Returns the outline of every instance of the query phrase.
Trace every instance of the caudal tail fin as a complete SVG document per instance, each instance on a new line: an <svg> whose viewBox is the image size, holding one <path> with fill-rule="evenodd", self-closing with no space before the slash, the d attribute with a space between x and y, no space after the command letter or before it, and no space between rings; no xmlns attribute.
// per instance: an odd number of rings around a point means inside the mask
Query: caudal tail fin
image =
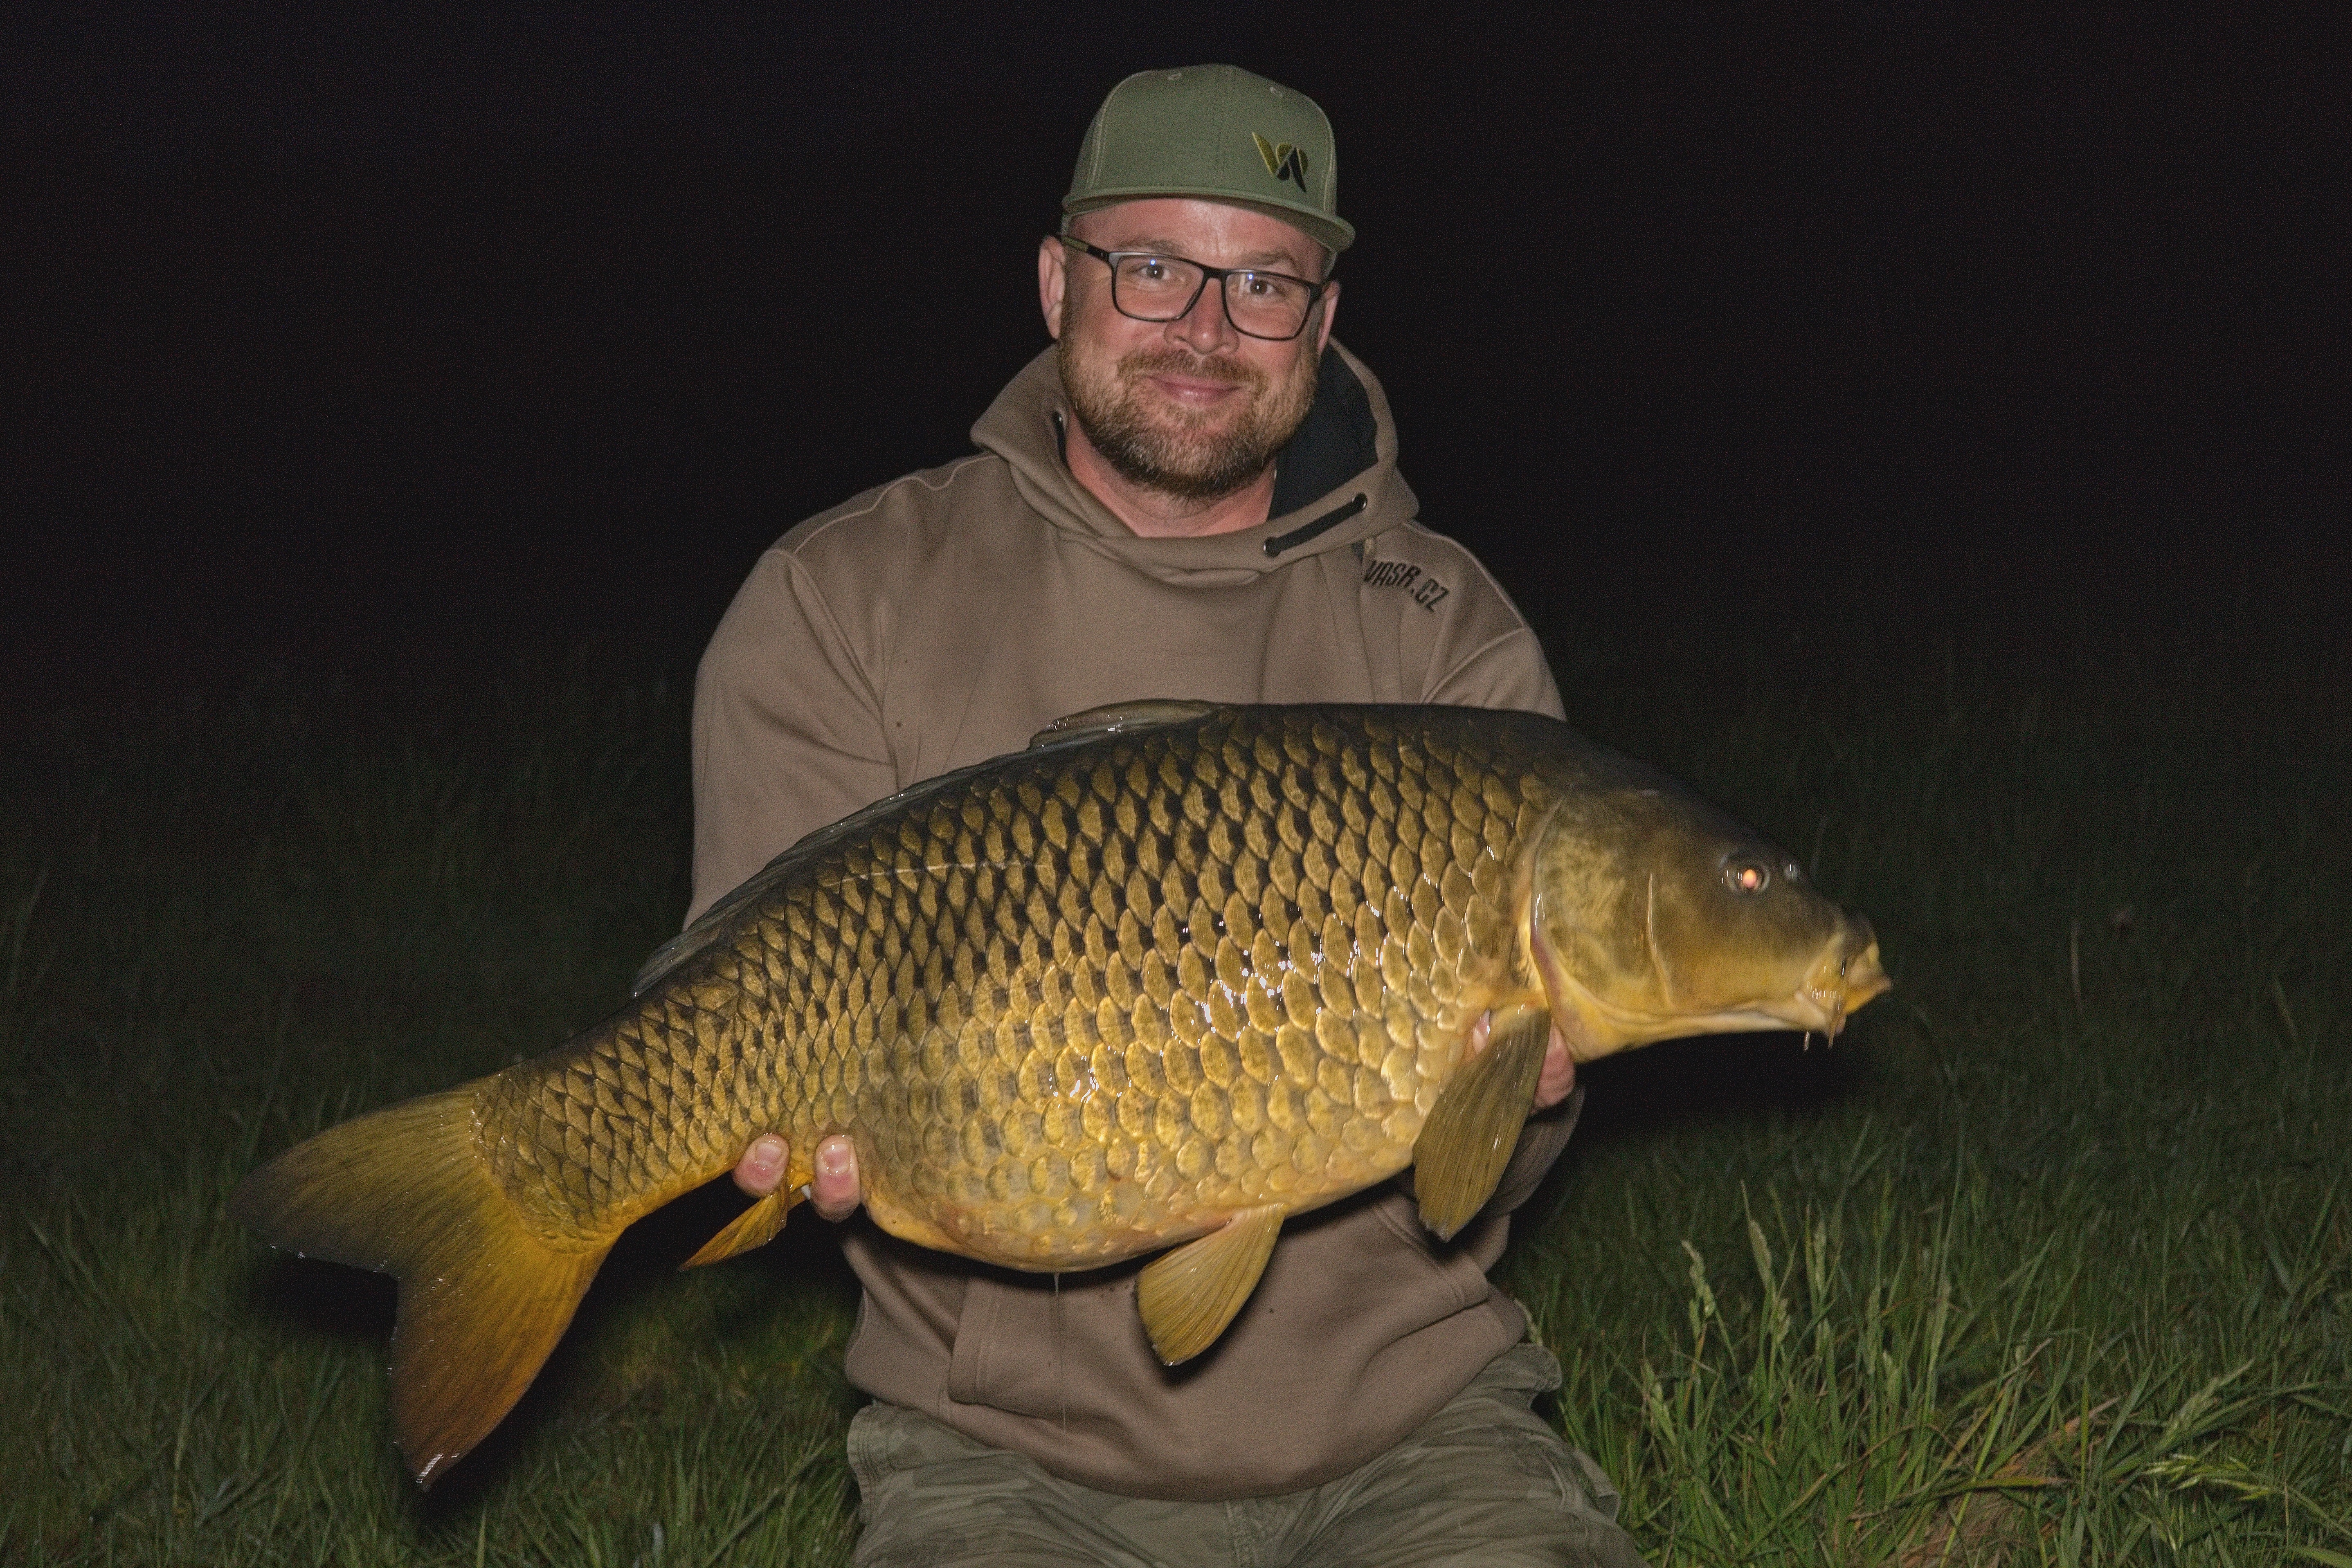
<svg viewBox="0 0 2352 1568"><path fill-rule="evenodd" d="M400 1283L390 1372L394 1429L404 1458L420 1485L428 1485L493 1428L527 1388L564 1331L609 1246L560 1251L530 1234L475 1150L473 1086L404 1102L333 1127L281 1155L244 1179L231 1200L232 1215L277 1248L394 1275Z"/></svg>

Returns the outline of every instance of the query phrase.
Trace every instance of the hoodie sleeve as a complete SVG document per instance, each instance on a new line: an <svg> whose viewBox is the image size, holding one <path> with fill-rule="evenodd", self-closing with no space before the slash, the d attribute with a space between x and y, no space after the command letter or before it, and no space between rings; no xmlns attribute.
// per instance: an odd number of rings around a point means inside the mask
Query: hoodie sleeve
<svg viewBox="0 0 2352 1568"><path fill-rule="evenodd" d="M1444 564L1434 569L1459 586L1428 663L1427 683L1419 700L1429 703L1536 712L1564 719L1564 707L1540 641L1501 586L1470 551L1454 542L1416 528L1416 541L1440 554Z"/></svg>
<svg viewBox="0 0 2352 1568"><path fill-rule="evenodd" d="M880 716L880 699L856 646L814 578L788 548L779 546L763 556L724 615L698 666L691 723L695 832L692 894L688 922L803 835L893 791L898 786Z"/></svg>
<svg viewBox="0 0 2352 1568"><path fill-rule="evenodd" d="M1482 1217L1509 1213L1527 1202L1565 1148L1580 1114L1586 1089L1580 1083L1560 1104L1531 1115L1491 1198L1480 1212Z"/></svg>
<svg viewBox="0 0 2352 1568"><path fill-rule="evenodd" d="M1439 674L1425 700L1433 703L1538 712L1555 718L1565 718L1564 706L1536 634L1522 622L1475 646Z"/></svg>

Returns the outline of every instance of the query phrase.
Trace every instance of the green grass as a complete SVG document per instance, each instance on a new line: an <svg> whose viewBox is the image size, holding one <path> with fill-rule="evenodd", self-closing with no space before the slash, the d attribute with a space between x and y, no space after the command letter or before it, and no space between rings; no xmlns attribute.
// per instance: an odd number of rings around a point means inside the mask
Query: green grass
<svg viewBox="0 0 2352 1568"><path fill-rule="evenodd" d="M1558 1415L1623 1487L1627 1523L1659 1563L2352 1563L2352 1071L2346 1050L2352 835L2337 807L2352 762L2334 677L2283 642L2245 634L2145 665L2084 641L2065 659L1894 642L1865 658L1825 643L1711 664L1693 653L1563 658L1571 710L1588 729L1680 772L1813 861L1822 885L1877 923L1898 988L1831 1049L1773 1036L1677 1044L1591 1068L1586 1126L1525 1216L1503 1273L1567 1368ZM226 1193L257 1157L350 1112L490 1069L556 1042L608 1009L684 904L684 693L578 662L523 669L478 693L415 692L400 709L278 680L230 700L27 726L0 776L0 1562L760 1564L844 1561L855 1525L839 1434L856 1399L838 1370L856 1292L817 1225L723 1270L670 1272L716 1221L691 1199L625 1242L541 1383L487 1447L427 1497L404 1480L384 1424L389 1291L371 1275L270 1257L225 1219Z"/></svg>

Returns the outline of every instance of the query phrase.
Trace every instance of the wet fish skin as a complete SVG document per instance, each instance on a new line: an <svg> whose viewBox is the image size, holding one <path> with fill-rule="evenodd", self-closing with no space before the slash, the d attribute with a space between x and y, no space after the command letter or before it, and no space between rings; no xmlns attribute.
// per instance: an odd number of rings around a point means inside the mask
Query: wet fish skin
<svg viewBox="0 0 2352 1568"><path fill-rule="evenodd" d="M404 1302L394 1344L395 1425L422 1479L466 1451L528 1385L611 1241L634 1218L730 1169L753 1136L780 1130L794 1150L783 1187L698 1256L711 1261L772 1236L825 1136L853 1138L868 1214L907 1239L1016 1269L1087 1269L1188 1241L1222 1265L1192 1272L1245 1296L1279 1219L1359 1190L1439 1151L1417 1147L1441 1098L1499 1064L1463 1065L1473 1023L1493 1012L1527 1074L1475 1100L1476 1135L1508 1155L1549 1021L1586 1058L1681 1032L1836 1025L1885 985L1869 930L1811 892L1790 860L1664 778L1537 716L1432 708L1139 706L881 803L794 847L656 957L631 1006L563 1047L485 1080L332 1129L254 1174L237 1195L238 1214L277 1244L401 1274ZM1213 1340L1231 1313L1220 1299L1192 1314L1182 1345ZM1493 1188L1478 1166L1451 1207L1458 1224ZM1769 885L1740 890L1726 878L1759 865Z"/></svg>
<svg viewBox="0 0 2352 1568"><path fill-rule="evenodd" d="M550 1238L586 1240L731 1166L751 1136L777 1129L800 1151L844 1131L856 1142L866 1205L888 1229L1013 1268L1068 1270L1113 1261L1196 1234L1253 1202L1311 1207L1400 1170L1477 1012L1535 997L1532 975L1517 975L1507 853L1546 803L1524 736L1488 718L1456 736L1290 716L1284 721L1145 733L1082 753L1034 752L893 814L742 906L728 934L577 1045L494 1078L483 1102L487 1156L507 1193Z"/></svg>

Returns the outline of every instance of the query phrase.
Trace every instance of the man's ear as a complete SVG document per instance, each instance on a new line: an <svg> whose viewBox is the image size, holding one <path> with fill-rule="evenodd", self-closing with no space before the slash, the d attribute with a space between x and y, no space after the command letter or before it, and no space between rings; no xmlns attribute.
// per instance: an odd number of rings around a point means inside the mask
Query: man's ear
<svg viewBox="0 0 2352 1568"><path fill-rule="evenodd" d="M1049 336L1057 340L1061 334L1064 298L1067 284L1067 250L1057 235L1048 235L1042 241L1038 256L1038 276L1041 307Z"/></svg>
<svg viewBox="0 0 2352 1568"><path fill-rule="evenodd" d="M1329 345L1340 287L1337 280L1328 283L1318 303L1321 308L1321 319L1316 344L1318 361Z"/></svg>

